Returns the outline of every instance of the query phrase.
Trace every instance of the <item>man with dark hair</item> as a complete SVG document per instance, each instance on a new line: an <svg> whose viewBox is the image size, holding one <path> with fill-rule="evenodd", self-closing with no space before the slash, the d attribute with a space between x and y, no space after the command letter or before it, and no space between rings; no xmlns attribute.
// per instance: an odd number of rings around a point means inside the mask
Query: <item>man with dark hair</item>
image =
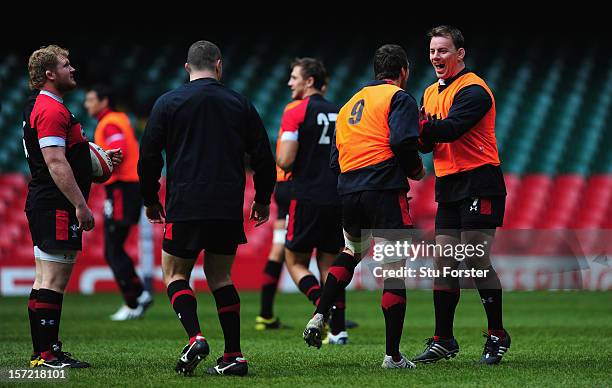
<svg viewBox="0 0 612 388"><path fill-rule="evenodd" d="M200 41L191 45L185 67L190 77L190 82L161 96L154 105L141 142L138 170L147 218L153 223L165 223L162 256L162 268L169 299L189 338L189 343L184 347L175 369L179 373L192 374L199 362L209 354L209 346L201 331L197 313L197 301L189 283L190 274L200 251L205 250L204 269L207 281L216 302L218 315L225 341L225 350L215 366L208 369L208 373L223 375L245 375L248 371L247 361L243 356L240 345L240 299L231 279L230 274L238 245L246 243L242 213L245 185L244 153L249 154L256 194L251 209L250 218L259 226L268 220L270 199L275 183L275 165L266 131L257 111L248 99L220 83L222 64L219 49L211 42ZM165 149L167 164L166 215L159 199L159 180L164 162L162 153Z"/></svg>
<svg viewBox="0 0 612 388"><path fill-rule="evenodd" d="M191 45L188 51L187 62L192 68L200 70L207 70L214 71L218 62L221 58L221 53L219 48L212 42L202 40L196 42Z"/></svg>
<svg viewBox="0 0 612 388"><path fill-rule="evenodd" d="M376 51L374 59L374 69L376 80L389 79L397 79L399 76L402 68L407 68L408 64L408 60L405 51L400 47L396 45L384 45Z"/></svg>
<svg viewBox="0 0 612 388"><path fill-rule="evenodd" d="M133 261L124 249L124 245L132 226L138 224L142 206L142 201L140 197L137 169L138 153L138 143L128 117L125 113L115 111L111 109L111 89L101 85L92 87L87 93L84 105L90 116L96 118L98 122L93 140L105 150L112 149L122 149L123 163L113 171L111 178L105 183L106 199L104 208L105 256L121 292L125 303L119 310L109 318L114 321L121 321L140 318L144 315L145 310L152 304L153 299L150 293L144 289L142 281L136 273Z"/></svg>
<svg viewBox="0 0 612 388"><path fill-rule="evenodd" d="M293 62L289 83L294 97L298 100L288 105L281 121L282 135L276 163L284 170L292 173L292 188L285 247L285 254L290 275L297 286L315 306L319 303L321 292L320 284L324 284L330 267L343 245L340 200L337 191L337 176L329 167L329 157L331 150L331 141L337 117L338 107L324 98L322 89L327 83L327 72L322 62L312 58L298 58ZM334 302L331 316L330 327L326 342L330 344L348 344L348 336L345 325L345 294L343 289ZM320 277L320 282L309 269L310 259L315 248Z"/></svg>
<svg viewBox="0 0 612 388"><path fill-rule="evenodd" d="M496 108L493 94L485 82L464 65L465 52L463 36L459 30L449 25L432 28L427 35L430 41L430 61L439 80L425 90L422 101L422 128L419 142L422 152L433 152L436 181L435 195L438 206L435 223L436 243L443 246L461 244L482 245L486 247L484 255L469 257L464 260L469 268L484 270L486 277L473 278L488 318L488 332L480 363L489 364L498 364L511 345L511 339L502 322L502 292L499 278L491 264L489 256L496 229L503 224L506 190L495 139L495 122ZM447 277L434 278L435 333L428 341L425 351L412 361L428 363L455 356L459 351L459 346L453 335L453 323L455 310L460 298L459 278ZM460 262L453 257L438 256L433 258L436 269L457 268Z"/></svg>
<svg viewBox="0 0 612 388"><path fill-rule="evenodd" d="M33 348L30 367L44 366L53 369L89 367L89 363L80 361L62 350L62 342L58 340L64 292L70 278L78 251L82 250L82 232L92 230L94 226L94 217L87 204L92 181L92 171L89 146L80 124L63 103L63 96L76 88L75 71L68 58L69 51L54 44L34 51L28 61L30 87L41 92L31 96L24 111L23 142L31 175L25 209L32 238L36 269L36 276L28 302L28 310ZM122 160L119 150L108 150L115 166Z"/></svg>
<svg viewBox="0 0 612 388"><path fill-rule="evenodd" d="M313 318L308 322L303 336L309 346L321 347L321 334L326 317L338 296L351 281L355 268L369 247L372 236L386 241L392 239L409 239L412 222L409 213L407 193L409 189L407 178L421 180L425 173L417 148L419 130L418 109L415 99L404 91L409 72L405 51L398 45L384 45L376 51L374 60L375 80L360 90L341 108L337 118L335 135L332 139L331 167L338 175L338 192L341 197L345 247L332 264ZM385 278L381 303L386 325L386 354L382 364L382 368L412 368L416 367L399 350L406 305L405 282L398 278ZM398 268L398 259L384 264L389 268ZM395 233L385 233L385 229Z"/></svg>
<svg viewBox="0 0 612 388"><path fill-rule="evenodd" d="M453 26L446 25L442 25L433 28L427 32L427 37L430 41L434 38L443 37L452 41L453 45L456 49L458 51L465 48L465 40L463 35L460 30Z"/></svg>
<svg viewBox="0 0 612 388"><path fill-rule="evenodd" d="M292 74L288 84L291 88L294 81L298 78L298 73L302 80L309 80L312 76L312 88L321 91L328 84L329 76L323 62L317 59L308 57L304 57L302 58L296 58L291 64ZM296 75L292 70L296 69Z"/></svg>

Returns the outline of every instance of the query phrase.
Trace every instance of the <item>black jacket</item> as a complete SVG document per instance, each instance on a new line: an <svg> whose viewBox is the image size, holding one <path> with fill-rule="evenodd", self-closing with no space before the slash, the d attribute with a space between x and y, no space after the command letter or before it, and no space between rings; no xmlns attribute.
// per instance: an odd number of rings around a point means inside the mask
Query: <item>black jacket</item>
<svg viewBox="0 0 612 388"><path fill-rule="evenodd" d="M211 78L196 79L161 96L154 105L141 142L138 169L142 194L145 206L150 206L158 202L159 180L163 166L162 150L166 153L167 171L166 220L170 222L210 219L242 220L245 182L244 154L250 155L250 166L254 170L255 202L269 205L276 178L275 163L267 134L259 115L248 99Z"/></svg>

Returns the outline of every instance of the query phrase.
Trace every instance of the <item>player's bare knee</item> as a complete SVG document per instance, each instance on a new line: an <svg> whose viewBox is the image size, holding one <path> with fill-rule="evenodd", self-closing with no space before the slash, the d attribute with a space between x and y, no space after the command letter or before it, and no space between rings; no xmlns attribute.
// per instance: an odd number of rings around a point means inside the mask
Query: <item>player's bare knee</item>
<svg viewBox="0 0 612 388"><path fill-rule="evenodd" d="M285 258L288 269L289 267L308 270L312 254L312 251L308 252L300 252L294 251L288 248L285 248Z"/></svg>
<svg viewBox="0 0 612 388"><path fill-rule="evenodd" d="M294 262L290 264L288 262L286 266L286 267L288 271L292 278L297 279L299 280L301 277L310 272L308 266L303 264L303 263Z"/></svg>
<svg viewBox="0 0 612 388"><path fill-rule="evenodd" d="M222 284L229 283L231 284L231 268L219 267L214 266L216 265L204 265L204 273L208 284L211 289L221 288Z"/></svg>
<svg viewBox="0 0 612 388"><path fill-rule="evenodd" d="M285 220L279 221L278 219L275 223L273 234L273 244L269 256L269 260L276 262L283 262L285 259L285 245L286 235Z"/></svg>
<svg viewBox="0 0 612 388"><path fill-rule="evenodd" d="M282 244L276 243L274 243L270 252L269 256L269 260L272 261L282 263L285 259L285 252L284 240Z"/></svg>
<svg viewBox="0 0 612 388"><path fill-rule="evenodd" d="M186 274L178 273L167 273L169 274L164 273L163 280L164 280L164 284L167 286L175 281L180 280L184 280L189 282L190 278L190 276Z"/></svg>
<svg viewBox="0 0 612 388"><path fill-rule="evenodd" d="M194 262L194 260L184 259L170 255L164 251L162 251L162 270L164 282L167 285L177 280L184 280L189 281Z"/></svg>
<svg viewBox="0 0 612 388"><path fill-rule="evenodd" d="M181 266L175 265L163 265L162 268L164 282L166 286L175 281L180 280L185 280L189 281L190 277L190 271L185 271Z"/></svg>
<svg viewBox="0 0 612 388"><path fill-rule="evenodd" d="M50 273L45 273L41 280L40 288L52 290L58 292L63 293L68 283L69 279L69 274L67 275L63 273L59 272L52 272Z"/></svg>
<svg viewBox="0 0 612 388"><path fill-rule="evenodd" d="M191 272L191 268L186 268L180 263L175 260L165 260L162 264L162 269L164 281L166 285L178 280L185 280L189 281Z"/></svg>
<svg viewBox="0 0 612 388"><path fill-rule="evenodd" d="M33 289L38 289L42 287L42 272L38 269L37 269L35 277L35 280L33 284Z"/></svg>
<svg viewBox="0 0 612 388"><path fill-rule="evenodd" d="M210 275L206 275L208 285L212 292L213 291L214 291L225 286L233 284L231 278L229 274L216 274L209 276Z"/></svg>
<svg viewBox="0 0 612 388"><path fill-rule="evenodd" d="M64 254L60 254L41 252L44 259L40 260L40 271L40 288L50 289L59 292L63 292L67 285L72 271L72 263L64 263L60 261L64 258Z"/></svg>

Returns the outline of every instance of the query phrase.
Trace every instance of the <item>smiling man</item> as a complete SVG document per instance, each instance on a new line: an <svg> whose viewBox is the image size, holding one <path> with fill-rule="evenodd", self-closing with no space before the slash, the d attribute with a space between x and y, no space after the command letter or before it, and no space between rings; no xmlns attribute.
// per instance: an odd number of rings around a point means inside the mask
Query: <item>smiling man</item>
<svg viewBox="0 0 612 388"><path fill-rule="evenodd" d="M464 66L465 52L463 34L452 26L440 26L432 29L428 35L430 42L430 61L439 80L425 90L422 101L421 133L419 143L421 152L433 152L436 181L435 196L438 206L435 223L436 244L484 244L487 248L482 256L465 259L466 264L470 269L483 270L486 276L474 278L488 319L488 330L487 337L480 363L498 364L510 345L510 336L504 328L502 320L502 292L499 277L491 265L489 254L496 228L503 225L506 191L495 138L495 117L496 113L494 96L485 81ZM428 363L455 356L459 351L459 346L453 335L453 321L460 294L459 278L455 276L436 277L434 281L435 335L427 341L427 349L413 361ZM436 256L433 261L436 269L456 269L460 262L459 258L451 256Z"/></svg>

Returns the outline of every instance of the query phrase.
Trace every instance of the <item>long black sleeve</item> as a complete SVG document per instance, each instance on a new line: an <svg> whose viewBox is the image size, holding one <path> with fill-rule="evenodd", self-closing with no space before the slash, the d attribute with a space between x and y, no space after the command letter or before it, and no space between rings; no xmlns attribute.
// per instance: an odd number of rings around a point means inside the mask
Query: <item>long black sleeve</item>
<svg viewBox="0 0 612 388"><path fill-rule="evenodd" d="M336 132L334 128L334 130L331 141L330 160L330 167L332 170L336 175L340 175L341 171L339 164L339 152L336 145Z"/></svg>
<svg viewBox="0 0 612 388"><path fill-rule="evenodd" d="M254 172L253 180L256 193L255 196L255 202L262 204L270 204L271 197L276 181L276 167L274 158L271 150L268 136L264 126L260 117L254 106L250 103L250 110L248 115L246 152L250 157L250 165Z"/></svg>
<svg viewBox="0 0 612 388"><path fill-rule="evenodd" d="M167 124L165 120L164 106L162 98L156 101L146 126L141 140L139 157L137 169L139 177L141 195L145 206L150 206L159 202L159 198L158 194L160 187L159 181L164 163L162 155L162 151L165 149L166 139Z"/></svg>
<svg viewBox="0 0 612 388"><path fill-rule="evenodd" d="M491 97L483 87L479 85L470 85L460 90L456 95L447 117L443 119L436 118L424 124L421 136L424 143L449 143L458 139L477 124L485 115L492 106L492 101Z"/></svg>
<svg viewBox="0 0 612 388"><path fill-rule="evenodd" d="M419 135L419 121L418 108L416 102L412 96L405 92L399 91L394 96L391 102L390 110L388 118L388 122L390 130L390 147L398 160L407 177L413 177L419 174L423 167L421 158L418 152L418 148L417 143Z"/></svg>
<svg viewBox="0 0 612 388"><path fill-rule="evenodd" d="M435 143L431 142L432 141L427 141L422 137L422 133L421 133L417 144L419 152L424 154L431 153L435 147ZM424 100L424 96L421 96L420 102L419 107L420 105L420 110L424 109L423 106ZM419 117L419 121L423 118Z"/></svg>

